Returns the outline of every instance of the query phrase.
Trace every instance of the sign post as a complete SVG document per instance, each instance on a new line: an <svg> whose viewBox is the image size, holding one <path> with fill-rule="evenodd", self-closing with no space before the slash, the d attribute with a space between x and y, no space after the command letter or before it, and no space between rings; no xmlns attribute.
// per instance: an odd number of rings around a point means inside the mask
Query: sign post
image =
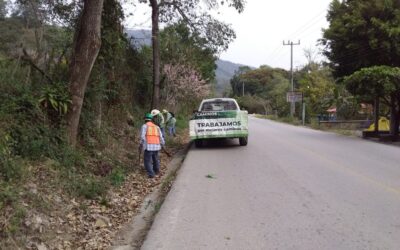
<svg viewBox="0 0 400 250"><path fill-rule="evenodd" d="M303 93L300 91L290 91L288 92L287 93L287 102L293 103L298 102L302 102L303 100Z"/></svg>
<svg viewBox="0 0 400 250"><path fill-rule="evenodd" d="M294 107L296 102L302 102L303 106L302 108L303 108L302 114L303 118L303 126L304 124L304 119L305 113L304 115L305 109L305 108L303 100L303 92L299 91L288 91L287 94L286 99L287 97L287 102L289 102L291 103L291 107Z"/></svg>

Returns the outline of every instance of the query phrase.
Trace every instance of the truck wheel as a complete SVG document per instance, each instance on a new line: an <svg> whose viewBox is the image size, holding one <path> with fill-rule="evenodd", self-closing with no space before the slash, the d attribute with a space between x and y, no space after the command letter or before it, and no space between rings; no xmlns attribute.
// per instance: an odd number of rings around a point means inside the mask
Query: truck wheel
<svg viewBox="0 0 400 250"><path fill-rule="evenodd" d="M248 137L240 137L239 140L240 146L246 146L248 142Z"/></svg>
<svg viewBox="0 0 400 250"><path fill-rule="evenodd" d="M199 148L202 147L203 143L204 142L200 139L196 139L198 140L195 140L195 147Z"/></svg>

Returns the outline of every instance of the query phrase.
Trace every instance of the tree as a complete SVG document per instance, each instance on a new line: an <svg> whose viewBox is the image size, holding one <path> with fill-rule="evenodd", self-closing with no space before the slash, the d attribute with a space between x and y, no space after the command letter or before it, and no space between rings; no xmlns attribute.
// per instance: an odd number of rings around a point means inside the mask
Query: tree
<svg viewBox="0 0 400 250"><path fill-rule="evenodd" d="M330 24L328 28L324 30L323 35L322 44L325 45L324 54L330 60L330 64L334 71L335 77L343 77L349 75L362 68L378 65L399 66L400 62L400 1L394 0L348 0L344 1L334 0L331 4L328 12L327 19Z"/></svg>
<svg viewBox="0 0 400 250"><path fill-rule="evenodd" d="M350 92L358 96L363 100L372 100L376 97L382 98L390 108L391 112L390 127L391 136L398 137L399 132L400 110L400 67L378 66L373 66L375 67L364 68L345 78L345 83Z"/></svg>
<svg viewBox="0 0 400 250"><path fill-rule="evenodd" d="M73 53L71 57L70 70L70 83L69 88L72 98L72 102L67 117L67 134L69 142L72 146L76 146L80 116L86 88L89 77L101 45L101 15L103 8L103 0L94 1L84 0L84 4L81 16L78 23L75 34L75 41Z"/></svg>
<svg viewBox="0 0 400 250"><path fill-rule="evenodd" d="M163 73L165 76L165 83L164 94L165 104L171 108L175 111L178 103L185 103L187 107L191 103L196 103L200 100L208 95L210 91L209 87L206 81L202 80L200 74L194 69L189 66L185 65L177 64L174 65L170 64L166 64L163 68Z"/></svg>
<svg viewBox="0 0 400 250"><path fill-rule="evenodd" d="M209 83L215 80L216 58L211 50L205 46L205 40L200 38L195 34L191 33L188 27L182 23L178 23L164 28L160 33L161 58L163 63L160 86L161 105L164 105L175 111L186 112L191 112L199 99L209 95Z"/></svg>
<svg viewBox="0 0 400 250"><path fill-rule="evenodd" d="M327 67L322 67L314 62L310 62L310 63L300 70L299 74L298 83L299 83L298 90L302 92L307 105L307 113L311 115L320 114L325 113L327 109L331 106L334 98L335 83L331 73L331 69Z"/></svg>
<svg viewBox="0 0 400 250"><path fill-rule="evenodd" d="M231 78L230 83L232 89L232 93L234 96L238 96L243 95L243 85L244 83L242 79L242 75L249 71L251 71L251 68L247 66L240 66L235 72L234 76Z"/></svg>
<svg viewBox="0 0 400 250"><path fill-rule="evenodd" d="M227 49L228 45L236 35L229 25L223 23L215 19L201 9L201 2L197 0L185 0L181 1L171 0L139 0L139 2L148 2L152 10L152 35L153 57L153 88L152 107L158 107L160 99L160 63L159 40L159 21L166 23L183 22L189 27L193 33L199 34L199 37L207 40L207 45L216 53L219 51ZM235 8L238 12L242 12L244 8L244 0L225 0L221 1L211 0L207 0L205 3L208 10L212 9L216 9L221 5L227 3L229 7Z"/></svg>
<svg viewBox="0 0 400 250"><path fill-rule="evenodd" d="M364 68L386 65L392 67L396 67L400 66L400 1L396 0L349 0L343 1L335 0L331 3L327 18L330 24L329 28L324 30L322 44L325 45L324 53L330 61L331 66L334 70L334 76L340 79ZM375 123L377 124L379 109L379 97L381 94L378 89L373 87L377 84L373 82L367 83L357 83L352 80L352 84L348 84L349 91L358 95L363 92L372 90L377 91L374 95L375 97ZM391 120L395 119L393 111L392 113ZM351 79L362 79L359 77L354 77ZM375 68L373 72L379 75ZM373 79L371 76L364 79ZM394 104L388 104L392 108Z"/></svg>
<svg viewBox="0 0 400 250"><path fill-rule="evenodd" d="M5 19L7 12L7 2L4 0L0 0L0 20L1 20Z"/></svg>
<svg viewBox="0 0 400 250"><path fill-rule="evenodd" d="M247 67L240 67L239 69L231 80L231 83L233 94L237 96L242 96L243 94L252 96L254 100L251 102L247 102L246 98L242 98L248 109L252 109L248 105L255 105L261 107L263 112L268 113L275 112L282 116L286 115L288 110L286 107L286 93L289 89L289 83L287 79L288 73L284 70L271 68L267 66L261 66L260 68L252 70ZM260 110L260 108L254 107L256 109Z"/></svg>
<svg viewBox="0 0 400 250"><path fill-rule="evenodd" d="M215 80L216 59L217 59L212 50L206 46L206 41L200 38L195 34L191 33L188 27L182 23L178 23L164 28L162 32L160 32L160 39L161 59L164 64L176 63L188 65L193 68L201 74L201 79L211 82Z"/></svg>

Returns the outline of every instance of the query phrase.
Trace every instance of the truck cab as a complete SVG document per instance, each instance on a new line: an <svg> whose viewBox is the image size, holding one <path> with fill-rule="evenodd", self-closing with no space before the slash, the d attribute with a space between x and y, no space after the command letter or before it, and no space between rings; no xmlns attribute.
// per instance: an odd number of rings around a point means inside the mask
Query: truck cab
<svg viewBox="0 0 400 250"><path fill-rule="evenodd" d="M200 105L198 110L199 112L206 111L240 111L239 105L238 104L235 99L231 98L216 98L212 99L206 99L202 101Z"/></svg>

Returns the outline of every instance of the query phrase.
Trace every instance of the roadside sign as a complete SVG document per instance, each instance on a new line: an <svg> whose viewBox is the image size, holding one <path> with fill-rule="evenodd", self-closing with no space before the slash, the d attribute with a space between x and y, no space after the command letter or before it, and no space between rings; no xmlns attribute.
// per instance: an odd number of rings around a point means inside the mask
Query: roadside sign
<svg viewBox="0 0 400 250"><path fill-rule="evenodd" d="M303 93L299 91L290 91L288 92L287 93L287 102L301 102L303 98Z"/></svg>

